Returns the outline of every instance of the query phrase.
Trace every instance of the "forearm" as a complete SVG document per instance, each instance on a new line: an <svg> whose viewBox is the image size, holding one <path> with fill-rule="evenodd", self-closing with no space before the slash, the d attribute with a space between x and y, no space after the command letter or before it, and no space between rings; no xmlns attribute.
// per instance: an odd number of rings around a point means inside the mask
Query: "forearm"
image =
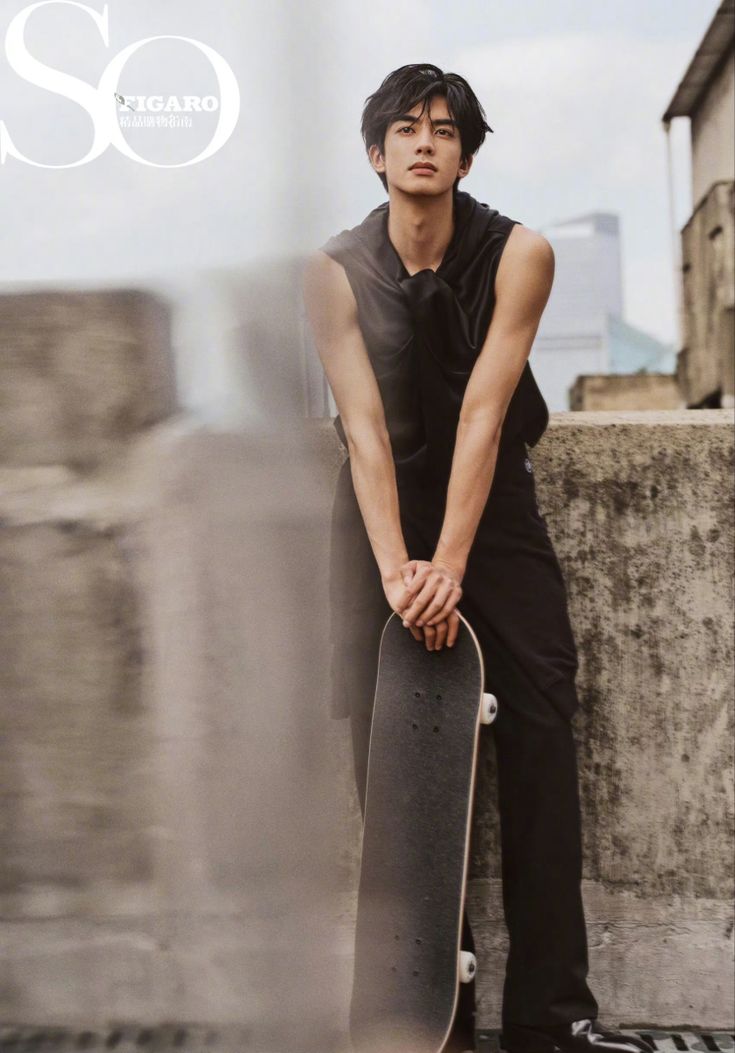
<svg viewBox="0 0 735 1053"><path fill-rule="evenodd" d="M356 440L350 439L349 448L353 485L370 543L383 581L397 573L399 567L409 559L402 531L394 461L388 434L382 435L378 432L371 432Z"/></svg>
<svg viewBox="0 0 735 1053"><path fill-rule="evenodd" d="M463 575L481 516L491 489L499 448L500 432L490 420L476 419L467 423L459 421L443 522L433 559L452 565Z"/></svg>

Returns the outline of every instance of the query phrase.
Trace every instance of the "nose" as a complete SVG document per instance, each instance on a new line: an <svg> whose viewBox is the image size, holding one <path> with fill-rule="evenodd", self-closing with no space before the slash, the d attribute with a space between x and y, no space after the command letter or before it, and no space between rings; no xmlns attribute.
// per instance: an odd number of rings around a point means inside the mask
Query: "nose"
<svg viewBox="0 0 735 1053"><path fill-rule="evenodd" d="M418 131L416 141L416 150L423 152L433 152L434 147L433 142L433 135L431 127L428 123L424 121L418 127Z"/></svg>

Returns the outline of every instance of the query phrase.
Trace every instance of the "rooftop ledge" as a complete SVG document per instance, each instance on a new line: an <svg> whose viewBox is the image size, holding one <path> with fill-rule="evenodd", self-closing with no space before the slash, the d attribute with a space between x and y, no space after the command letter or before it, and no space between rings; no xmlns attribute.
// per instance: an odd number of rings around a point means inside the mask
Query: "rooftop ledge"
<svg viewBox="0 0 735 1053"><path fill-rule="evenodd" d="M723 409L683 409L674 410L588 411L568 411L554 412L550 414L550 427L562 427L577 426L596 427L626 425L650 425L685 426L698 425L735 425L735 410L729 408Z"/></svg>

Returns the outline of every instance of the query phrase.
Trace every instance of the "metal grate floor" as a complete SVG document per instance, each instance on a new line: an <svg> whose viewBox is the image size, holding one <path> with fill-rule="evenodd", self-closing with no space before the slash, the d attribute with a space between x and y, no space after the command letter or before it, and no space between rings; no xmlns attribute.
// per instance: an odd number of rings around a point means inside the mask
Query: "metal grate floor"
<svg viewBox="0 0 735 1053"><path fill-rule="evenodd" d="M653 1041L656 1049L662 1053L684 1053L689 1050L695 1053L733 1053L735 1049L735 1034L725 1031L711 1031L644 1029L614 1028L624 1034L643 1037ZM477 1038L478 1053L499 1053L503 1050L499 1040L500 1031L478 1031Z"/></svg>
<svg viewBox="0 0 735 1053"><path fill-rule="evenodd" d="M248 1029L222 1029L173 1024L150 1027L124 1025L92 1029L28 1026L0 1026L0 1052L5 1053L29 1053L35 1051L66 1053L73 1051L94 1051L100 1053L113 1050L119 1053L208 1053L255 1053Z"/></svg>
<svg viewBox="0 0 735 1053"><path fill-rule="evenodd" d="M40 1027L0 1025L0 1052L5 1053L30 1053L34 1051L65 1053L86 1050L98 1053L113 1049L118 1053L239 1053L304 1053L297 1049L257 1049L247 1029L223 1029L172 1024L155 1027L145 1027L130 1025L90 1030L55 1027ZM651 1039L659 1053L735 1053L735 1034L726 1031L639 1029L619 1028L623 1034L638 1035ZM477 1034L477 1053L502 1053L498 1031L479 1030ZM341 1048L338 1044L332 1047L336 1052Z"/></svg>

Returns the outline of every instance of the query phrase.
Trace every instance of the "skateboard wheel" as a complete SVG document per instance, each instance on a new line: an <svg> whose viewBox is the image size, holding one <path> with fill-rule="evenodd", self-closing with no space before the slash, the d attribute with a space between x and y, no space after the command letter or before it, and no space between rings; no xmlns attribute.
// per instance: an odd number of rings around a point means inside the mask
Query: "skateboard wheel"
<svg viewBox="0 0 735 1053"><path fill-rule="evenodd" d="M465 983L471 982L475 977L477 965L476 961L476 957L472 952L460 951L459 976L460 982Z"/></svg>
<svg viewBox="0 0 735 1053"><path fill-rule="evenodd" d="M498 708L498 702L496 696L486 691L483 695L481 715L481 723L486 724L490 724L496 719Z"/></svg>

